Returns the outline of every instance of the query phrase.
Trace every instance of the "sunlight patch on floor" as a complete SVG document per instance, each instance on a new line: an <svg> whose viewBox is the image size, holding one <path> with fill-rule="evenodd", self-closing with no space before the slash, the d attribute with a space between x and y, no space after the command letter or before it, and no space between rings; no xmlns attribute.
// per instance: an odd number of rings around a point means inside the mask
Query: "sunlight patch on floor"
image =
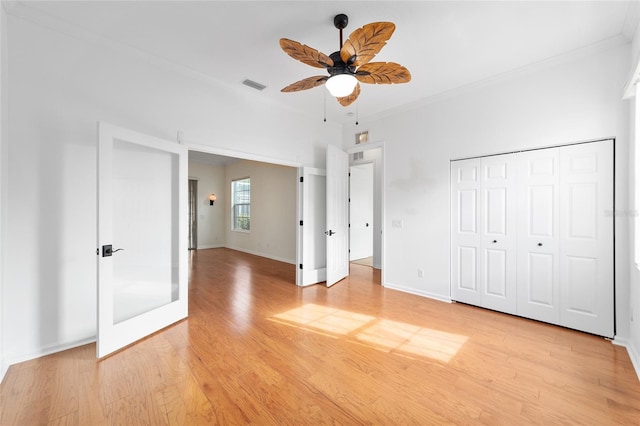
<svg viewBox="0 0 640 426"><path fill-rule="evenodd" d="M314 304L306 304L300 307L295 308L273 316L271 319L283 324L294 326L335 337L344 336L348 339L387 352L393 351L399 353L429 358L448 363L457 353L467 340L467 336L450 333L407 323L374 317L353 312Z"/></svg>
<svg viewBox="0 0 640 426"><path fill-rule="evenodd" d="M338 334L346 334L359 328L375 319L375 317L359 314L343 310L312 304L305 304L304 306L290 310L274 316L273 318L306 326L328 332Z"/></svg>

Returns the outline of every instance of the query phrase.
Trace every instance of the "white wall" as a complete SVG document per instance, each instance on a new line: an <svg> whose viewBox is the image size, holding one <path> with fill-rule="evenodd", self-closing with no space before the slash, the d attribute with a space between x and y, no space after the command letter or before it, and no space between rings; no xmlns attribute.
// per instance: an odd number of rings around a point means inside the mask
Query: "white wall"
<svg viewBox="0 0 640 426"><path fill-rule="evenodd" d="M197 239L198 249L221 247L225 246L225 200L228 194L225 178L225 166L207 164L195 161L189 161L189 179L194 178L198 180L197 195ZM212 207L208 199L211 193L216 194L217 199Z"/></svg>
<svg viewBox="0 0 640 426"><path fill-rule="evenodd" d="M227 211L226 232L226 246L230 248L293 264L296 264L296 190L297 170L292 167L245 160L227 165L225 176L228 194L224 207ZM251 232L232 231L231 183L233 180L251 177Z"/></svg>
<svg viewBox="0 0 640 426"><path fill-rule="evenodd" d="M177 130L183 130L186 139L199 144L256 154L313 167L323 167L325 146L340 141L339 128L266 102L253 89L217 86L197 78L177 67L167 68L125 47L108 44L90 37L81 37L65 26L49 21L46 27L16 16L20 9L19 3L7 18L8 65L8 115L7 166L6 202L3 206L7 227L2 244L5 260L2 285L2 323L12 325L2 330L3 361L13 363L90 340L94 337L96 328L96 121L101 120L174 141Z"/></svg>
<svg viewBox="0 0 640 426"><path fill-rule="evenodd" d="M5 358L3 348L4 325L3 298L3 288L5 265L5 235L6 225L5 221L6 215L6 186L7 182L6 175L7 168L6 163L7 135L7 129L5 115L7 111L6 98L6 77L7 79L6 64L7 41L6 34L6 16L4 7L0 4L0 383L2 380L8 367Z"/></svg>
<svg viewBox="0 0 640 426"><path fill-rule="evenodd" d="M607 45L592 52L585 51L517 72L443 96L432 102L374 121L361 120L359 127L344 127L343 134L344 147L349 149L359 129L368 129L370 140L384 141L384 159L385 169L384 278L386 286L439 299L450 300L449 254L449 161L453 159L582 141L614 136L616 140L616 209L623 210L628 206L628 171L629 135L627 102L620 99L629 67L629 45ZM616 218L616 291L618 336L629 336L629 221L625 218ZM423 278L418 278L418 268L428 271ZM392 227L393 221L401 221L402 228Z"/></svg>
<svg viewBox="0 0 640 426"><path fill-rule="evenodd" d="M640 276L639 265L635 265L636 254L640 247L634 247L633 236L639 223L640 201L638 183L640 166L639 161L640 148L637 124L639 120L635 117L640 113L640 101L637 97L630 100L630 138L633 142L630 146L628 161L629 165L629 209L626 213L621 215L619 220L629 221L629 230L631 239L629 270L629 306L630 326L628 338L625 343L629 351L637 373L640 379ZM631 51L632 60L629 69L629 76L633 73L640 59L640 31L636 30ZM636 12L640 11L639 7Z"/></svg>

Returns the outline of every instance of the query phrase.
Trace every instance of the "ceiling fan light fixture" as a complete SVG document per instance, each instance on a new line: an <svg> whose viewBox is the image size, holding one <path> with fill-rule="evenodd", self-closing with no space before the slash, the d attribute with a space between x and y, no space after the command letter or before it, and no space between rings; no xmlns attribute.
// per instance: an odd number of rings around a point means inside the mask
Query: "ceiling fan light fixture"
<svg viewBox="0 0 640 426"><path fill-rule="evenodd" d="M340 98L348 96L352 94L358 81L353 74L337 74L332 76L327 80L325 84L328 90L332 96Z"/></svg>

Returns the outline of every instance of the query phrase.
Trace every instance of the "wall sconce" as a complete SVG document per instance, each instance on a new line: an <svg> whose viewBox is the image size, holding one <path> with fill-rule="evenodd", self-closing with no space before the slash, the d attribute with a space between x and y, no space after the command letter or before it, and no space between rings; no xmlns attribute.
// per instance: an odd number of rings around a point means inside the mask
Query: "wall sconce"
<svg viewBox="0 0 640 426"><path fill-rule="evenodd" d="M211 194L208 199L209 199L210 203L210 206L213 206L215 201L216 201L217 198L215 194Z"/></svg>

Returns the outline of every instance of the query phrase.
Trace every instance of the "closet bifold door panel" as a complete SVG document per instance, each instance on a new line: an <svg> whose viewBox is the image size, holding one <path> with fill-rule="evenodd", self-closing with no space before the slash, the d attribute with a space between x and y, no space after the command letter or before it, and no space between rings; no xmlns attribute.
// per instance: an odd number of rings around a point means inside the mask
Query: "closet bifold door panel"
<svg viewBox="0 0 640 426"><path fill-rule="evenodd" d="M481 248L480 252L481 270L480 286L482 297L482 306L491 309L516 315L516 245L517 241L516 236L516 159L514 154L506 154L487 157L481 159L481 195L482 204L480 233L481 231Z"/></svg>
<svg viewBox="0 0 640 426"><path fill-rule="evenodd" d="M614 337L614 230L613 216L614 140L600 141L463 160L451 161L451 296L453 300L608 337Z"/></svg>
<svg viewBox="0 0 640 426"><path fill-rule="evenodd" d="M451 162L451 224L451 293L454 300L475 305L481 305L481 295L479 284L481 273L479 260L481 243L479 209L481 205L480 173L480 159L470 159Z"/></svg>
<svg viewBox="0 0 640 426"><path fill-rule="evenodd" d="M482 158L457 161L451 163L452 204L451 209L452 242L451 255L452 298L457 301L471 304L509 313L516 313L516 226L515 217L516 199L515 195L516 173L515 156L510 154Z"/></svg>
<svg viewBox="0 0 640 426"><path fill-rule="evenodd" d="M559 157L558 148L552 148L518 153L518 222L517 289L518 295L517 309L518 315L559 325L560 316L559 303L560 296L559 277Z"/></svg>
<svg viewBox="0 0 640 426"><path fill-rule="evenodd" d="M614 337L614 271L613 186L613 140L562 147L560 151L561 184L560 189L560 277L561 286L560 302L560 325L608 337Z"/></svg>

